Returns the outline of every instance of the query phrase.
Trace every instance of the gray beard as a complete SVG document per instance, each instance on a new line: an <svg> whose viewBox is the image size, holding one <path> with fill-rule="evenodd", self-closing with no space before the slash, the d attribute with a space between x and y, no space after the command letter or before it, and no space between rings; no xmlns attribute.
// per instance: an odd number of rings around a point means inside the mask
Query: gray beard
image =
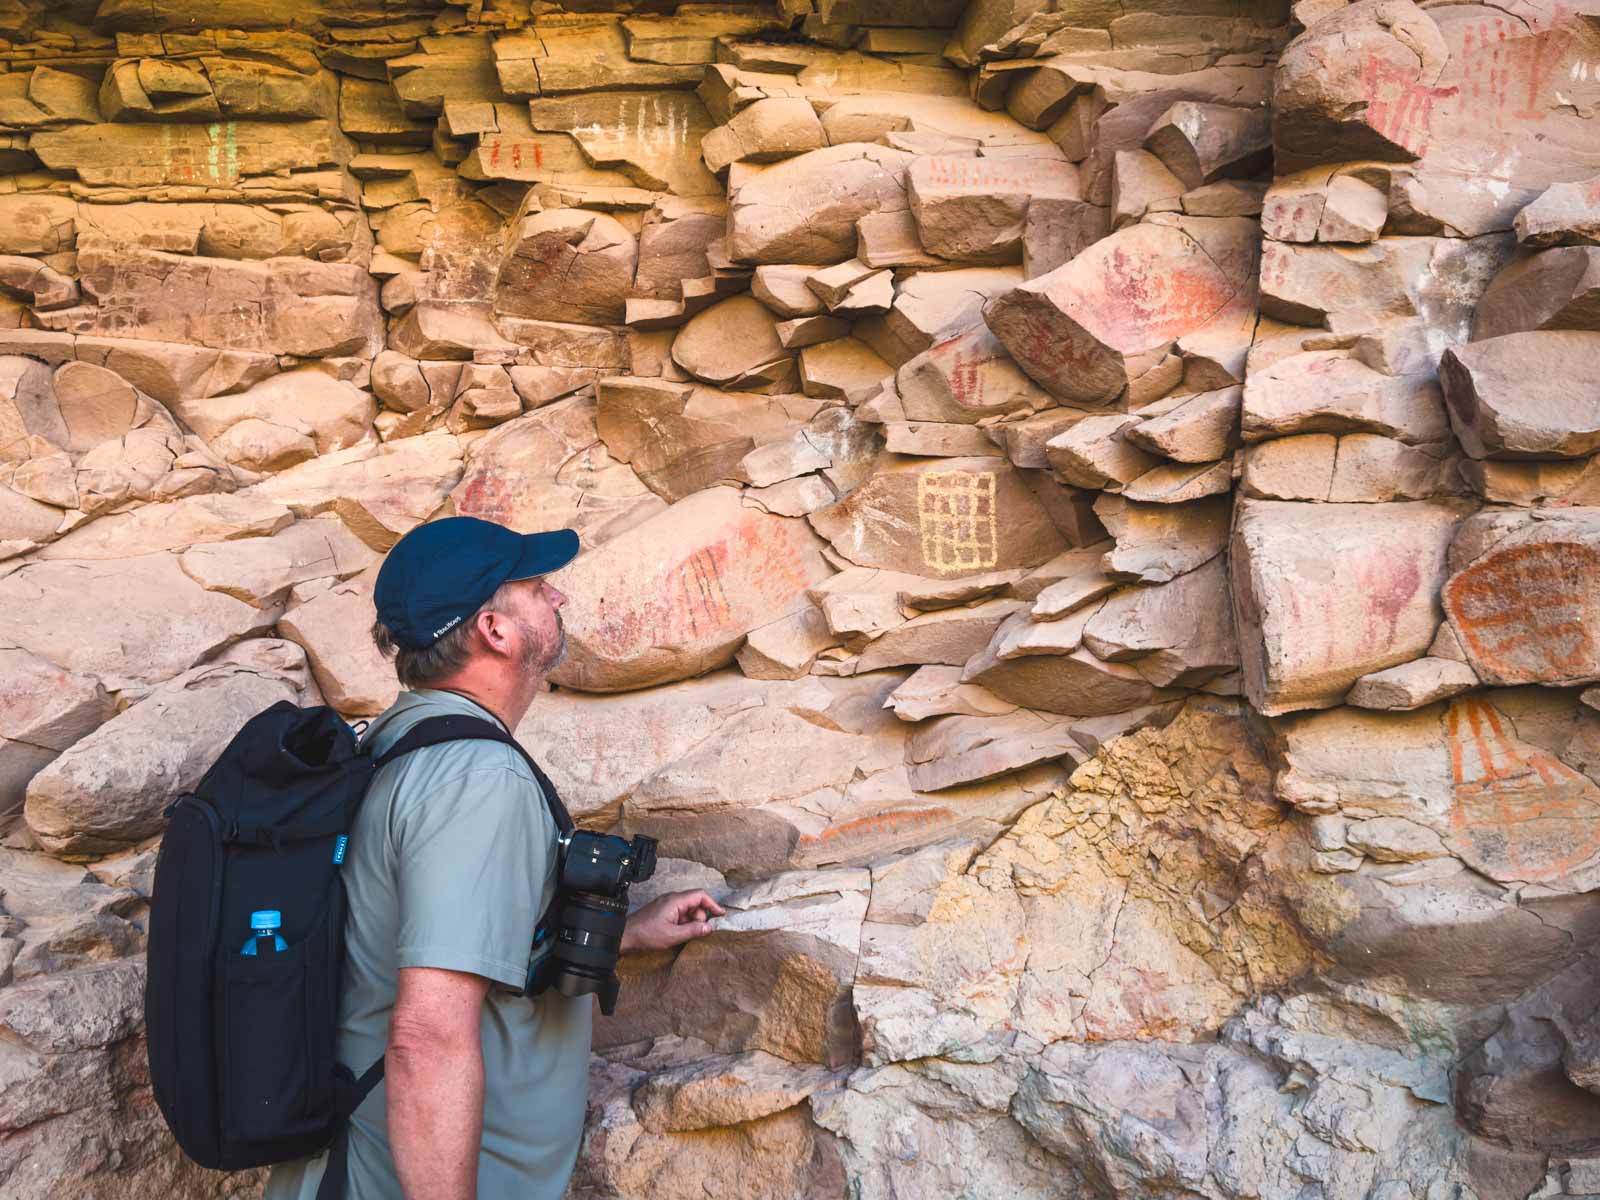
<svg viewBox="0 0 1600 1200"><path fill-rule="evenodd" d="M561 617L556 613L557 637L554 647L541 658L533 646L535 640L533 627L526 622L519 622L522 633L529 643L529 649L522 662L522 668L529 673L545 675L565 658L567 646L566 633Z"/></svg>

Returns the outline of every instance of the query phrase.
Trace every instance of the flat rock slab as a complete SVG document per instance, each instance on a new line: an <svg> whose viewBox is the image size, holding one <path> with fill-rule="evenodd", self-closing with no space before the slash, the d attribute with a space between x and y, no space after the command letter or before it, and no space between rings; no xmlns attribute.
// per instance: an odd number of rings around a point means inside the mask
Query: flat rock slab
<svg viewBox="0 0 1600 1200"><path fill-rule="evenodd" d="M1172 224L1142 223L1119 231L1089 247L1066 264L998 298L987 309L984 318L1024 371L1054 396L1071 404L1108 405L1164 357L1171 344L1221 318L1238 304L1253 306L1259 233L1254 222L1243 218L1171 218Z"/></svg>
<svg viewBox="0 0 1600 1200"><path fill-rule="evenodd" d="M73 745L29 783L24 817L44 848L58 854L96 854L118 849L161 831L163 809L185 791L192 790L223 748L248 718L282 700L298 704L309 680L304 653L294 644L273 639L251 639L224 654L219 661L191 670L157 687L149 696Z"/></svg>
<svg viewBox="0 0 1600 1200"><path fill-rule="evenodd" d="M923 247L930 253L951 261L981 263L1020 262L1029 206L1034 197L1060 201L1082 201L1076 164L1045 158L979 158L968 156L924 156L913 161L906 173L911 210Z"/></svg>
<svg viewBox="0 0 1600 1200"><path fill-rule="evenodd" d="M1021 474L1005 459L974 457L937 460L905 460L907 465L880 471L835 504L810 515L811 524L850 562L920 575L948 576L1039 565L1065 548L1065 542Z"/></svg>
<svg viewBox="0 0 1600 1200"><path fill-rule="evenodd" d="M803 522L743 507L738 489L716 487L687 498L586 555L565 570L559 582L571 598L564 612L568 638L568 657L550 676L555 683L588 691L620 691L687 678L731 662L745 634L808 603L804 591L832 573L820 553L820 542Z"/></svg>
<svg viewBox="0 0 1600 1200"><path fill-rule="evenodd" d="M1474 317L1472 337L1476 341L1529 330L1600 330L1600 246L1556 247L1514 260L1495 276L1479 302Z"/></svg>
<svg viewBox="0 0 1600 1200"><path fill-rule="evenodd" d="M375 353L382 346L383 328L377 281L358 265L287 258L248 262L177 255L120 247L102 241L80 248L78 263L83 289L92 302L41 314L41 325L69 333L189 343L210 348L317 357Z"/></svg>
<svg viewBox="0 0 1600 1200"><path fill-rule="evenodd" d="M1472 668L1488 683L1568 686L1600 680L1600 508L1573 508L1530 513L1490 512L1465 523L1451 556L1456 569L1442 590L1443 607Z"/></svg>
<svg viewBox="0 0 1600 1200"><path fill-rule="evenodd" d="M33 562L0 579L0 641L21 647L73 671L99 678L109 690L144 687L169 679L227 644L270 629L280 610L273 606L262 608L204 588L183 573L174 554L159 553L124 559Z"/></svg>
<svg viewBox="0 0 1600 1200"><path fill-rule="evenodd" d="M95 680L66 670L19 647L0 647L0 816L7 815L22 805L26 783L55 757L113 715L113 700Z"/></svg>
<svg viewBox="0 0 1600 1200"><path fill-rule="evenodd" d="M850 144L811 151L757 172L731 186L728 231L729 254L735 261L753 263L826 265L854 258L857 247L856 221L869 213L907 209L903 172L914 155L874 145Z"/></svg>
<svg viewBox="0 0 1600 1200"><path fill-rule="evenodd" d="M1315 504L1251 501L1240 505L1232 541L1232 584L1246 692L1252 704L1268 715L1338 704L1350 686L1363 676L1425 654L1441 619L1437 593L1445 575L1445 555L1462 511L1448 503Z"/></svg>
<svg viewBox="0 0 1600 1200"><path fill-rule="evenodd" d="M1522 688L1462 696L1409 713L1371 713L1348 707L1293 719L1278 725L1283 765L1274 789L1280 799L1304 811L1332 815L1349 810L1364 820L1396 817L1438 837L1444 849L1481 874L1508 885L1533 885L1545 894L1587 891L1600 877L1600 788L1579 769L1583 759L1562 746L1588 718L1572 694ZM1517 963L1511 959L1494 964L1501 976ZM1473 921L1484 919L1475 905Z"/></svg>
<svg viewBox="0 0 1600 1200"><path fill-rule="evenodd" d="M1447 349L1438 368L1452 426L1466 453L1474 458L1578 458L1600 449L1600 332L1518 332Z"/></svg>
<svg viewBox="0 0 1600 1200"><path fill-rule="evenodd" d="M1277 170L1288 173L1317 164L1369 159L1419 163L1428 171L1454 176L1458 185L1494 201L1490 180L1515 184L1501 191L1506 225L1530 190L1593 173L1600 164L1600 149L1571 95L1575 80L1582 79L1593 51L1581 30L1586 19L1573 10L1536 23L1509 22L1488 6L1463 6L1448 12L1425 11L1406 0L1364 0L1318 21L1283 52L1273 91Z"/></svg>

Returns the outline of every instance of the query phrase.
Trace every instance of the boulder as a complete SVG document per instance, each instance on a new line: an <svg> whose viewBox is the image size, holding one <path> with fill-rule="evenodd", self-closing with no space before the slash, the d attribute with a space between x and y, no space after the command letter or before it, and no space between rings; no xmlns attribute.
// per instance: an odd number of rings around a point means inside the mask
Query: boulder
<svg viewBox="0 0 1600 1200"><path fill-rule="evenodd" d="M380 555L354 535L336 515L298 521L279 532L266 537L244 538L192 545L178 557L184 573L210 591L219 592L261 607L276 604L296 585L319 579L341 580L360 573L376 562Z"/></svg>
<svg viewBox="0 0 1600 1200"><path fill-rule="evenodd" d="M890 838L905 813L875 831L870 823L850 824L893 796L931 822L952 822L954 813L936 814L910 796L902 777L904 725L882 707L901 673L846 679L804 677L789 681L765 681L721 671L679 683L606 697L561 690L538 698L519 730L581 820L612 824L630 804L633 820L677 828L690 841L741 874L778 870L793 857L825 852L829 845L859 847L864 854L915 836L907 828ZM819 825L789 801L824 794L831 817ZM873 798L849 799L864 787ZM825 838L819 836L831 825L842 825Z"/></svg>
<svg viewBox="0 0 1600 1200"><path fill-rule="evenodd" d="M1522 513L1490 511L1465 522L1450 554L1452 572L1442 591L1443 608L1471 667L1486 683L1570 686L1600 679L1600 622L1590 581L1600 562L1600 508L1570 508Z"/></svg>
<svg viewBox="0 0 1600 1200"><path fill-rule="evenodd" d="M1544 247L1559 245L1600 245L1600 174L1586 180L1554 183L1536 199L1518 212L1513 226L1520 242L1527 246Z"/></svg>
<svg viewBox="0 0 1600 1200"><path fill-rule="evenodd" d="M722 1055L759 1050L794 1063L843 1068L854 1057L857 1032L849 994L870 881L869 873L859 868L791 872L729 890L721 902L732 909L710 936L697 940L666 963L629 974L616 1015L596 1028L597 1049L670 1033L697 1038ZM722 979L720 991L710 986L713 979Z"/></svg>
<svg viewBox="0 0 1600 1200"><path fill-rule="evenodd" d="M810 515L811 524L850 562L920 575L946 576L1040 564L1064 548L1062 537L1020 473L1002 458L956 458L932 461L904 460L887 464L837 503Z"/></svg>
<svg viewBox="0 0 1600 1200"><path fill-rule="evenodd" d="M287 507L246 492L199 495L165 503L145 505L99 517L92 522L78 527L37 554L40 559L116 559L169 550L181 550L193 544L270 535L286 527L295 519Z"/></svg>
<svg viewBox="0 0 1600 1200"><path fill-rule="evenodd" d="M122 559L54 560L27 563L0 580L0 643L18 646L74 672L97 678L111 691L130 690L136 695L178 674L234 642L269 630L279 614L276 607L261 608L205 589L183 573L174 554L152 553Z"/></svg>
<svg viewBox="0 0 1600 1200"><path fill-rule="evenodd" d="M60 308L77 303L79 296L78 285L71 277L33 259L20 256L0 255L0 294L9 295L26 303L37 311Z"/></svg>
<svg viewBox="0 0 1600 1200"><path fill-rule="evenodd" d="M419 301L411 306L398 321L393 322L388 333L389 349L414 359L460 361L471 360L477 349L507 350L515 347L492 321L490 305L481 301L451 302Z"/></svg>
<svg viewBox="0 0 1600 1200"><path fill-rule="evenodd" d="M1515 249L1509 235L1494 234L1473 238L1424 237L1386 238L1365 246L1299 245L1268 240L1263 247L1260 276L1261 313L1276 320L1348 332L1365 331L1382 324L1422 316L1434 340L1466 340L1478 300Z"/></svg>
<svg viewBox="0 0 1600 1200"><path fill-rule="evenodd" d="M1436 16L1405 0L1360 0L1314 23L1284 51L1273 85L1273 115L1277 170L1289 173L1318 164L1368 160L1418 163L1416 175L1441 190L1463 190L1459 181L1489 172L1514 187L1472 190L1474 197L1504 229L1518 209L1549 183L1593 174L1600 155L1566 96L1572 71L1585 62L1574 36L1576 14L1533 27L1495 28L1492 14L1480 8ZM1486 70L1515 61L1517 82L1472 90ZM1523 144L1536 128L1536 145Z"/></svg>
<svg viewBox="0 0 1600 1200"><path fill-rule="evenodd" d="M997 263L1020 262L1029 206L1034 197L1056 202L1082 202L1076 164L1047 158L984 158L930 155L914 159L906 171L907 195L922 247L934 255L956 262Z"/></svg>
<svg viewBox="0 0 1600 1200"><path fill-rule="evenodd" d="M1228 177L1251 178L1272 163L1272 140L1268 110L1264 108L1242 108L1227 105L1183 100L1171 106L1151 127L1144 143L1189 190Z"/></svg>
<svg viewBox="0 0 1600 1200"><path fill-rule="evenodd" d="M1123 436L1132 445L1181 463L1210 463L1225 457L1239 446L1239 417L1242 400L1241 388L1231 387L1193 395L1165 412L1124 429Z"/></svg>
<svg viewBox="0 0 1600 1200"><path fill-rule="evenodd" d="M375 353L383 341L377 282L358 264L326 263L287 257L254 262L181 255L119 247L100 240L80 245L78 263L82 287L93 302L39 314L41 325L68 333L191 343L204 347L317 357Z"/></svg>
<svg viewBox="0 0 1600 1200"><path fill-rule="evenodd" d="M704 278L712 273L707 253L724 238L726 227L725 218L715 213L690 211L678 216L648 221L639 232L638 266L635 276L633 294L668 299L680 298L684 280Z"/></svg>
<svg viewBox="0 0 1600 1200"><path fill-rule="evenodd" d="M1171 582L1150 587L1125 588L1110 595L1083 627L1084 646L1105 662L1129 662L1139 674L1157 686L1199 686L1239 666L1239 657L1227 595L1228 580L1225 562L1220 556Z"/></svg>
<svg viewBox="0 0 1600 1200"><path fill-rule="evenodd" d="M280 634L304 650L316 685L326 703L348 717L371 717L384 711L400 693L393 664L379 653L370 635L376 616L371 593L377 570L376 563L361 574L342 582L303 584L290 592L288 606L277 626Z"/></svg>
<svg viewBox="0 0 1600 1200"><path fill-rule="evenodd" d="M0 358L0 461L21 461L33 455L30 439L40 439L49 444L65 448L71 437L52 393L52 377L48 367L29 358L7 355Z"/></svg>
<svg viewBox="0 0 1600 1200"><path fill-rule="evenodd" d="M1379 502L1463 494L1465 489L1458 471L1462 459L1447 452L1447 443L1432 443L1415 446L1372 434L1351 434L1341 437L1319 434L1303 434L1256 443L1247 450L1240 482L1241 493L1254 498L1343 502Z"/></svg>
<svg viewBox="0 0 1600 1200"><path fill-rule="evenodd" d="M1583 773L1582 729L1590 720L1572 696L1539 689L1510 689L1461 696L1408 713L1375 713L1349 708L1295 718L1277 727L1282 767L1274 784L1277 797L1307 813L1348 815L1352 819L1396 818L1437 836L1444 852L1491 881L1525 888L1524 905L1591 888L1600 868L1600 843L1592 823L1600 802L1600 788ZM1533 925L1518 919L1518 908L1469 885L1452 905L1448 896L1380 899L1374 909L1338 933L1340 957L1363 953L1357 946L1365 939L1378 961L1363 970L1396 970L1393 960L1426 931L1456 943L1454 966L1442 945L1397 973L1415 987L1429 966L1440 972L1427 994L1470 1002L1475 981L1481 998L1505 998L1549 977L1551 945ZM1528 925L1528 942L1498 955L1488 948L1518 925ZM1433 886L1440 892L1452 891L1448 871ZM1559 910L1545 910L1558 929L1565 922Z"/></svg>
<svg viewBox="0 0 1600 1200"><path fill-rule="evenodd" d="M1445 658L1425 657L1364 676L1349 691L1346 703L1359 708L1394 711L1410 711L1477 687L1480 681L1472 668L1464 663Z"/></svg>
<svg viewBox="0 0 1600 1200"><path fill-rule="evenodd" d="M689 497L580 558L559 580L570 599L564 611L568 640L568 656L551 674L552 682L589 691L620 691L690 677L731 662L744 635L805 605L804 590L829 575L816 538L803 523L742 507L737 489L711 488Z"/></svg>
<svg viewBox="0 0 1600 1200"><path fill-rule="evenodd" d="M278 374L239 393L205 398L183 399L173 406L175 412L195 433L213 443L246 420L311 441L312 456L346 449L369 437L376 408L372 395L313 366ZM225 443L236 454L229 459L251 469L269 469L273 464L240 451L268 431L254 432L251 439ZM81 368L88 364L69 364Z"/></svg>
<svg viewBox="0 0 1600 1200"><path fill-rule="evenodd" d="M1139 422L1132 414L1106 414L1086 417L1046 442L1045 453L1053 473L1064 483L1081 488L1119 490L1154 467L1158 460L1126 439L1126 431Z"/></svg>
<svg viewBox="0 0 1600 1200"><path fill-rule="evenodd" d="M777 97L758 100L742 109L727 123L712 130L701 140L701 151L707 167L718 174L734 162L766 163L825 147L828 142L816 112L808 99L797 97Z"/></svg>
<svg viewBox="0 0 1600 1200"><path fill-rule="evenodd" d="M1287 434L1320 432L1337 433L1371 432L1413 444L1439 442L1448 435L1449 426L1439 385L1425 375L1387 376L1338 351L1313 351L1287 356L1264 370L1252 371L1244 387L1240 430L1246 443Z"/></svg>
<svg viewBox="0 0 1600 1200"><path fill-rule="evenodd" d="M0 197L0 253L24 255L53 254L74 248L76 237L77 202L68 196L39 192L17 192Z"/></svg>
<svg viewBox="0 0 1600 1200"><path fill-rule="evenodd" d="M806 347L800 351L799 371L802 390L808 396L824 399L845 397L881 383L892 374L893 367L864 342L854 337L844 337Z"/></svg>
<svg viewBox="0 0 1600 1200"><path fill-rule="evenodd" d="M880 317L870 317L856 323L857 336L897 367L944 338L972 329L980 323L987 302L1021 283L1024 275L1015 267L972 267L947 270L919 272L901 281L891 310Z"/></svg>
<svg viewBox="0 0 1600 1200"><path fill-rule="evenodd" d="M783 265L762 265L756 267L751 280L751 293L779 317L793 318L822 313L824 306L821 297L808 286L809 280L817 272L817 268Z"/></svg>
<svg viewBox="0 0 1600 1200"><path fill-rule="evenodd" d="M746 390L793 381L794 362L779 340L773 315L752 296L735 296L711 306L692 318L673 339L672 360L690 374L711 383L736 390Z"/></svg>
<svg viewBox="0 0 1600 1200"><path fill-rule="evenodd" d="M1160 692L1130 666L1104 662L1087 650L1081 648L1065 655L1029 655L1001 661L986 652L975 656L963 667L962 683L977 683L996 695L1022 707L1075 716L1097 716L1130 711L1160 698Z"/></svg>
<svg viewBox="0 0 1600 1200"><path fill-rule="evenodd" d="M373 549L385 551L406 532L435 514L462 476L461 447L455 437L443 432L378 445L368 442L296 465L249 489L252 496L284 505L301 518L334 512Z"/></svg>
<svg viewBox="0 0 1600 1200"><path fill-rule="evenodd" d="M524 533L567 527L577 530L585 545L595 545L622 528L663 510L664 504L626 463L612 457L597 433L597 401L580 395L544 407L507 423L471 443L466 452L460 481L450 495L455 514L476 516Z"/></svg>
<svg viewBox="0 0 1600 1200"><path fill-rule="evenodd" d="M1600 331L1600 246L1572 246L1545 250L1514 260L1496 275L1478 303L1472 329L1473 342L1509 334L1537 330L1579 330Z"/></svg>
<svg viewBox="0 0 1600 1200"><path fill-rule="evenodd" d="M869 213L907 208L903 175L913 156L905 152L873 145L851 144L814 150L730 181L728 232L730 258L739 262L825 265L853 258L857 247L856 220Z"/></svg>
<svg viewBox="0 0 1600 1200"><path fill-rule="evenodd" d="M736 473L736 468L758 444L771 444L797 429L799 421L809 417L816 404L795 398L773 399L755 395L717 392L693 384L643 379L612 378L598 382L596 428L609 453L631 466L644 484L670 504ZM829 459L815 465L829 465Z"/></svg>
<svg viewBox="0 0 1600 1200"><path fill-rule="evenodd" d="M1173 218L1171 224L1145 223L1125 228L1094 244L1062 267L1024 284L990 304L984 318L1024 371L1060 400L1101 407L1114 401L1141 375L1165 358L1172 343L1222 318L1237 305L1253 306L1257 237L1254 223L1242 218Z"/></svg>
<svg viewBox="0 0 1600 1200"><path fill-rule="evenodd" d="M119 337L78 336L74 342L75 357L81 361L105 367L136 387L141 392L170 408L187 396L212 396L240 389L265 379L281 368L275 355L263 351L235 349L218 350L202 346Z"/></svg>
<svg viewBox="0 0 1600 1200"><path fill-rule="evenodd" d="M1376 241L1388 220L1389 204L1387 193L1351 174L1335 176L1329 183L1316 234L1317 240L1324 242L1362 244Z"/></svg>
<svg viewBox="0 0 1600 1200"><path fill-rule="evenodd" d="M68 671L19 647L0 647L0 817L11 815L22 806L25 788L30 779L59 755L113 716L114 702L96 680Z"/></svg>
<svg viewBox="0 0 1600 1200"><path fill-rule="evenodd" d="M494 285L494 310L497 315L581 324L614 325L622 323L626 298L632 293L639 256L638 240L619 221L605 214L577 209L551 209L522 215L516 223L499 266Z"/></svg>
<svg viewBox="0 0 1600 1200"><path fill-rule="evenodd" d="M1072 736L1070 719L1019 708L1008 714L992 716L943 715L922 723L908 740L906 751L912 785L923 791L933 791L999 777L1037 764L1063 758L1075 763L1087 756L1085 750Z"/></svg>
<svg viewBox="0 0 1600 1200"><path fill-rule="evenodd" d="M1442 357L1439 369L1451 425L1467 454L1475 458L1578 458L1600 447L1600 332L1563 331L1514 333L1449 348Z"/></svg>
<svg viewBox="0 0 1600 1200"><path fill-rule="evenodd" d="M701 1060L651 1073L633 1094L632 1104L642 1126L654 1132L678 1132L737 1125L790 1109L804 1101L814 1090L836 1078L823 1067L801 1067L760 1050Z"/></svg>
<svg viewBox="0 0 1600 1200"><path fill-rule="evenodd" d="M922 614L882 632L861 651L856 667L857 671L871 671L891 667L926 664L963 665L986 646L1001 623L1025 606L1022 601L997 599L970 606L958 607Z"/></svg>
<svg viewBox="0 0 1600 1200"><path fill-rule="evenodd" d="M167 412L114 372L88 362L72 361L58 366L51 380L51 388L67 434L65 447L76 454L88 451L108 440L121 437L136 428L152 425L170 427L171 419Z"/></svg>
<svg viewBox="0 0 1600 1200"><path fill-rule="evenodd" d="M973 423L1034 412L1053 404L1053 400L1018 369L989 329L979 327L945 338L906 362L896 372L895 385L904 415L910 420Z"/></svg>
<svg viewBox="0 0 1600 1200"><path fill-rule="evenodd" d="M920 667L890 695L886 703L902 721L916 722L940 715L998 716L1015 711L1017 706L1001 699L980 686L960 683L961 668L934 665Z"/></svg>
<svg viewBox="0 0 1600 1200"><path fill-rule="evenodd" d="M1094 512L1116 543L1102 557L1105 572L1117 580L1161 584L1200 566L1221 553L1228 541L1230 506L1226 497L1210 497L1184 504L1158 504L1138 503L1108 493L1094 500Z"/></svg>
<svg viewBox="0 0 1600 1200"><path fill-rule="evenodd" d="M1116 229L1136 223L1149 212L1181 212L1180 196L1185 190L1184 185L1155 154L1141 150L1117 151L1114 159L1111 204L1111 225Z"/></svg>
<svg viewBox="0 0 1600 1200"><path fill-rule="evenodd" d="M1338 704L1350 686L1363 676L1424 655L1442 619L1437 596L1445 574L1445 554L1461 514L1456 506L1440 502L1305 505L1250 500L1239 507L1231 548L1233 598L1246 690L1252 704L1268 715ZM1325 570L1331 560L1342 564L1338 573Z"/></svg>
<svg viewBox="0 0 1600 1200"><path fill-rule="evenodd" d="M216 661L183 673L157 687L144 699L81 739L31 780L24 813L30 829L43 847L56 855L99 855L114 851L162 831L164 809L180 795L192 789L246 720L280 700L299 704L309 681L304 652L291 643L270 639L250 639L223 653Z"/></svg>
<svg viewBox="0 0 1600 1200"><path fill-rule="evenodd" d="M748 678L790 680L807 675L820 652L839 645L839 639L830 631L820 610L810 607L751 631L736 657L740 672Z"/></svg>

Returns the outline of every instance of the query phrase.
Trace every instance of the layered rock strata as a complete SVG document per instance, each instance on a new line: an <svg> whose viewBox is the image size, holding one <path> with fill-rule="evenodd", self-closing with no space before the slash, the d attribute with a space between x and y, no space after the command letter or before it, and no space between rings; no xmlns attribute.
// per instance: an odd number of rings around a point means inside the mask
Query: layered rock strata
<svg viewBox="0 0 1600 1200"><path fill-rule="evenodd" d="M1600 963L1600 601L1600 43L1594 6L1316 0L1100 7L1049 0L794 0L736 5L322 0L289 8L226 0L0 0L0 1193L7 1197L254 1196L260 1174L220 1176L187 1165L163 1133L142 1060L142 948L162 813L250 713L282 699L370 717L395 698L394 674L367 641L376 564L405 531L451 513L579 533L585 554L563 575L570 653L518 731L586 827L662 838L662 869L634 898L701 885L731 914L682 951L629 957L619 1012L600 1021L574 1199L966 1197L1493 1200L1600 1194Z"/></svg>

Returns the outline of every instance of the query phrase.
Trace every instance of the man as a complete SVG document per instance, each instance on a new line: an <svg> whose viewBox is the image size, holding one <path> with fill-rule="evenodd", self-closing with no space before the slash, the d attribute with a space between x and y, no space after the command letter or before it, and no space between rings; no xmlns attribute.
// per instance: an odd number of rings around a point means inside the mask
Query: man
<svg viewBox="0 0 1600 1200"><path fill-rule="evenodd" d="M353 1116L348 1140L347 1200L558 1200L575 1164L585 1112L592 1000L547 991L535 999L516 994L524 983L535 925L557 882L557 829L533 775L514 748L492 741L464 740L414 751L379 771L354 824L344 869L349 905L337 1058L359 1074L382 1055L386 1075ZM565 648L560 610L567 599L545 578L576 556L579 538L570 530L523 535L475 518L455 517L420 526L392 548L377 577L375 639L408 690L366 730L363 743L379 754L424 717L465 713L515 729ZM722 909L702 890L657 897L629 917L621 949L666 949L706 934ZM329 1156L274 1167L265 1200L314 1200Z"/></svg>

